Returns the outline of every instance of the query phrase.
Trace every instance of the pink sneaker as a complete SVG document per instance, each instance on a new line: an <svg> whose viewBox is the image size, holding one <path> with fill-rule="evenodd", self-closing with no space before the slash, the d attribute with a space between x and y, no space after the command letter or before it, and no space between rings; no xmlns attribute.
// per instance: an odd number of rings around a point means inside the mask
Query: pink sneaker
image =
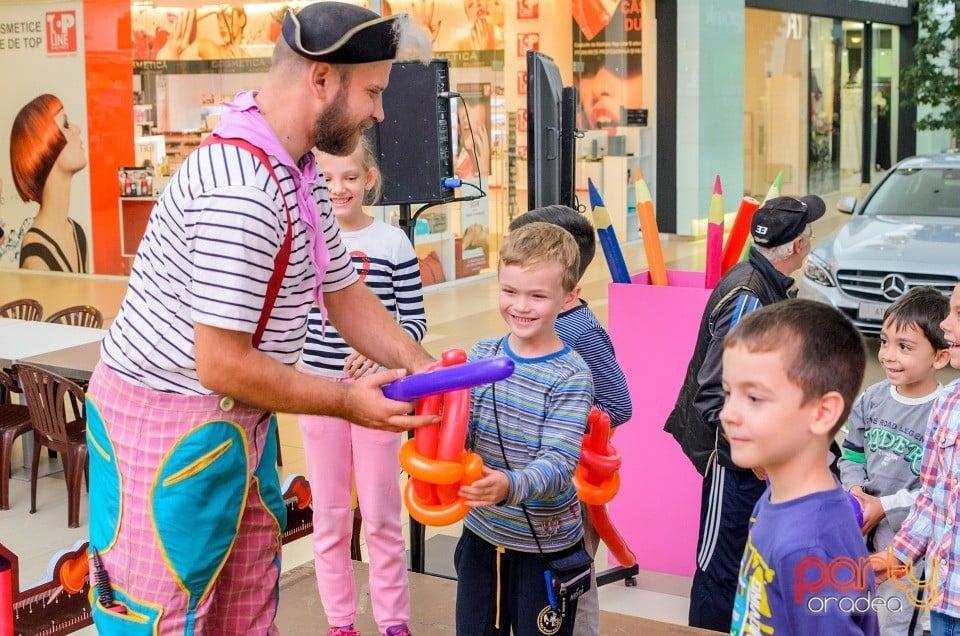
<svg viewBox="0 0 960 636"><path fill-rule="evenodd" d="M397 625L387 628L385 636L413 636L409 629L405 623L403 624Z"/></svg>
<svg viewBox="0 0 960 636"><path fill-rule="evenodd" d="M352 624L347 626L341 627L330 627L327 633L327 636L361 636L361 632L354 629Z"/></svg>

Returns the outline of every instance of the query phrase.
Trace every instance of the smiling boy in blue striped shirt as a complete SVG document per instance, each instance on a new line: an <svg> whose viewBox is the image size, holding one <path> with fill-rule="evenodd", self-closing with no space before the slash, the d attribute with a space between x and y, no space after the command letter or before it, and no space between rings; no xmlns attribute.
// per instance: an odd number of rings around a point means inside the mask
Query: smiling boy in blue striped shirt
<svg viewBox="0 0 960 636"><path fill-rule="evenodd" d="M581 355L591 372L595 391L595 407L609 415L611 427L617 427L632 418L632 403L625 375L616 358L613 344L608 334L586 302L578 295L564 306L555 323L555 329L561 340ZM596 235L594 227L586 217L568 206L552 205L531 210L514 219L510 226L511 232L532 222L553 223L572 234L579 248L579 279L583 277L596 252ZM576 636L599 636L599 601L595 572L591 572L591 588L579 598L575 632ZM584 526L584 541L587 551L594 557L601 541L587 514L586 507L582 506L581 514Z"/></svg>
<svg viewBox="0 0 960 636"><path fill-rule="evenodd" d="M546 633L570 636L573 628L576 600L570 604L565 617L551 605L544 577L544 559L560 558L579 550L583 534L580 507L572 479L578 461L586 419L593 402L593 386L590 371L583 359L557 336L554 323L564 305L577 296L579 251L570 233L548 223L532 223L509 234L501 250L499 268L499 310L510 331L506 337L478 342L471 351L471 360L505 354L515 362L515 373L505 380L473 389L467 446L484 459L483 477L459 491L472 508L464 521L464 530L454 555L458 578L457 634L493 634L511 627L517 636Z"/></svg>

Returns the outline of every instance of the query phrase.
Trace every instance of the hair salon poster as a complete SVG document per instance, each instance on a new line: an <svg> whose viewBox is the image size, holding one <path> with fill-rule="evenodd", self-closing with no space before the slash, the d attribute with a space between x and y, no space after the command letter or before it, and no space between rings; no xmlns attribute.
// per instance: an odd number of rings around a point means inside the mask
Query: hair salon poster
<svg viewBox="0 0 960 636"><path fill-rule="evenodd" d="M88 144L82 2L0 4L0 77L4 78L4 97L0 102L0 133L3 137L0 156L0 230L0 268L23 268L72 272L89 272L92 265L90 195L87 148Z"/></svg>
<svg viewBox="0 0 960 636"><path fill-rule="evenodd" d="M580 93L580 128L589 129L626 125L626 109L638 109L642 107L642 69L641 64L642 4L641 0L572 0L574 81Z"/></svg>
<svg viewBox="0 0 960 636"><path fill-rule="evenodd" d="M430 32L436 57L448 58L451 67L502 67L505 44L505 3L501 0L434 0L426 2L422 0L383 0L383 15L405 12L412 15Z"/></svg>

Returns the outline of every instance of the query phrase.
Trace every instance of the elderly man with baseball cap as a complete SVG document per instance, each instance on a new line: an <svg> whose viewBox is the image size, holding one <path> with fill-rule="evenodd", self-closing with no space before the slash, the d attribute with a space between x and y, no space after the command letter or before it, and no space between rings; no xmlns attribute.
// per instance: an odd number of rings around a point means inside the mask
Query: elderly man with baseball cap
<svg viewBox="0 0 960 636"><path fill-rule="evenodd" d="M723 342L726 335L744 315L758 308L787 299L794 281L789 275L800 268L811 247L812 231L809 225L824 215L826 205L818 195L798 198L780 197L768 201L754 213L751 229L753 243L747 260L737 264L720 280L708 300L701 322L696 346L674 408L663 428L675 437L700 474L704 476L703 482L696 570L691 591L689 621L691 626L725 632L729 631L740 562L746 543L750 515L765 486L765 482L751 471L739 468L731 461L729 444L722 434L719 415L725 401L721 382Z"/></svg>
<svg viewBox="0 0 960 636"><path fill-rule="evenodd" d="M396 56L429 58L429 35L403 15L382 17L360 6L323 1L286 14L263 89L242 93L229 103L212 137L188 157L154 207L131 272L128 293L102 345L101 360L91 379L87 404L90 457L90 544L93 576L99 583L92 614L100 634L274 634L280 565L280 545L286 517L277 471L276 411L336 416L364 426L400 432L436 420L434 416L410 416L412 404L385 399L380 386L410 372L425 370L433 360L391 317L377 298L359 281L332 216L326 184L318 175L311 148L342 155L354 151L363 129L382 119L382 97ZM314 302L352 346L389 369L351 383L335 383L294 368L305 337L307 314Z"/></svg>

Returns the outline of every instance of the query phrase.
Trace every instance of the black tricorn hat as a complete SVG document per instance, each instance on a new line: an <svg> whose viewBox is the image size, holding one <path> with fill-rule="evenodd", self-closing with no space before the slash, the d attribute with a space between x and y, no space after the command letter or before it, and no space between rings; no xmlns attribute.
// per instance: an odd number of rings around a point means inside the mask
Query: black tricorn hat
<svg viewBox="0 0 960 636"><path fill-rule="evenodd" d="M311 60L338 64L355 64L395 59L397 52L397 38L394 28L395 22L402 14L383 17L370 10L354 5L332 1L309 4L296 13L288 9L282 24L282 34L285 41L296 53Z"/></svg>

